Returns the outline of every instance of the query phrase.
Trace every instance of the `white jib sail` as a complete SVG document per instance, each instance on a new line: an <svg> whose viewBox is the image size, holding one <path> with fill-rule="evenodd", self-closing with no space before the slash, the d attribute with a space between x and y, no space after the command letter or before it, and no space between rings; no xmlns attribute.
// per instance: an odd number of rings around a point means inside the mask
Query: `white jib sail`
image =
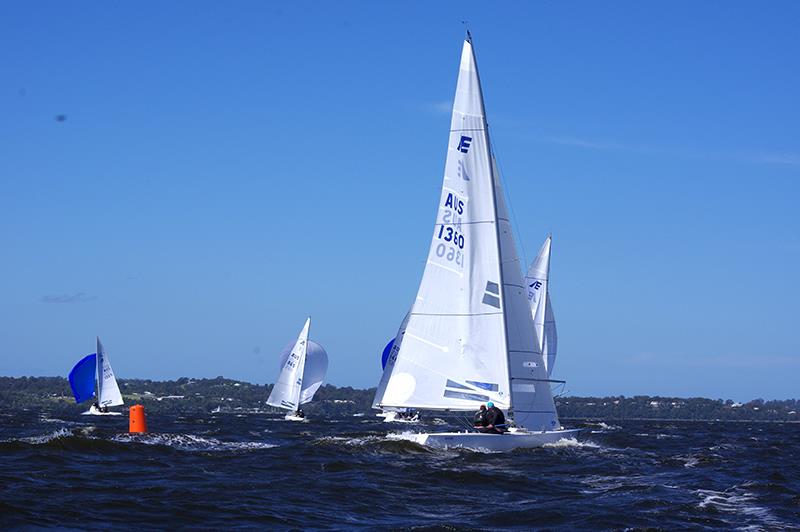
<svg viewBox="0 0 800 532"><path fill-rule="evenodd" d="M310 326L310 318L308 318L296 341L291 353L284 364L278 379L273 388L267 402L271 406L293 411L298 409L300 402L300 396L302 388L303 374L306 356L308 335Z"/></svg>
<svg viewBox="0 0 800 532"><path fill-rule="evenodd" d="M510 406L509 378L506 359L506 341L500 287L501 281L493 186L491 175L487 129L479 80L471 43L466 41L463 48L452 117L445 171L435 227L425 268L416 299L411 309L399 349L391 356L376 396L375 406L427 409L473 410L481 403L491 400L503 409Z"/></svg>
<svg viewBox="0 0 800 532"><path fill-rule="evenodd" d="M500 239L500 254L503 266L503 291L508 347L508 362L513 410L512 415L513 419L518 426L531 430L552 430L560 427L550 386L549 379L532 316L522 276L521 264L517 254L510 220L505 201L499 170L493 157L498 223Z"/></svg>
<svg viewBox="0 0 800 532"><path fill-rule="evenodd" d="M541 248L536 258L531 265L525 278L527 290L539 344L543 354L548 376L552 375L557 352L557 333L554 315L550 298L549 285L550 257L552 244L552 237L548 236Z"/></svg>
<svg viewBox="0 0 800 532"><path fill-rule="evenodd" d="M97 346L97 352L96 356L97 370L98 402L100 406L106 407L123 405L124 403L108 357L98 336L96 340Z"/></svg>

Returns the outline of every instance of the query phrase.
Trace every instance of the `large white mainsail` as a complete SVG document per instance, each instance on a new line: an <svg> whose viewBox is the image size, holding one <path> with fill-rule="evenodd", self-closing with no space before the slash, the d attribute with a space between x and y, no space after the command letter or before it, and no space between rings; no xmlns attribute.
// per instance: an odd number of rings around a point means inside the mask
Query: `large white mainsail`
<svg viewBox="0 0 800 532"><path fill-rule="evenodd" d="M310 326L310 318L308 318L296 341L291 353L284 364L278 379L273 388L267 401L269 405L288 410L298 410L300 403L300 396L302 388L302 380L306 356L308 335Z"/></svg>
<svg viewBox="0 0 800 532"><path fill-rule="evenodd" d="M96 342L97 352L96 356L97 372L98 402L101 407L118 406L124 404L120 391L111 366L110 361L98 336Z"/></svg>
<svg viewBox="0 0 800 532"><path fill-rule="evenodd" d="M540 249L536 258L532 263L525 278L526 285L538 341L543 355L548 375L552 375L557 352L557 334L555 320L550 297L549 284L550 258L552 243L552 237L548 236Z"/></svg>
<svg viewBox="0 0 800 532"><path fill-rule="evenodd" d="M471 40L467 39L463 47L453 111L445 172L436 223L426 265L416 299L401 329L378 388L373 406L382 407L450 410L472 410L489 399L502 409L512 408L518 425L537 430L557 428L558 422L546 372L538 346L500 183L494 171L480 83Z"/></svg>
<svg viewBox="0 0 800 532"><path fill-rule="evenodd" d="M505 362L506 341L500 290L501 279L493 188L489 155L489 143L477 70L471 44L466 40L463 49L452 117L446 165L438 211L427 261L416 299L410 312L399 348L390 357L376 396L375 406L426 409L473 410L481 403L491 399L502 408L510 407L510 394L507 366Z"/></svg>

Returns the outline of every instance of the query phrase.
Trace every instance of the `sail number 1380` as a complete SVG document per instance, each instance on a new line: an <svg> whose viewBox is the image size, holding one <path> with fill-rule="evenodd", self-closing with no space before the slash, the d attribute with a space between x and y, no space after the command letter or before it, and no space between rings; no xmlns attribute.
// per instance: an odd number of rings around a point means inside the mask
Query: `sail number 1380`
<svg viewBox="0 0 800 532"><path fill-rule="evenodd" d="M456 231L452 227L441 225L440 230L437 236L446 242L452 242L456 245L463 250L465 241L464 236Z"/></svg>

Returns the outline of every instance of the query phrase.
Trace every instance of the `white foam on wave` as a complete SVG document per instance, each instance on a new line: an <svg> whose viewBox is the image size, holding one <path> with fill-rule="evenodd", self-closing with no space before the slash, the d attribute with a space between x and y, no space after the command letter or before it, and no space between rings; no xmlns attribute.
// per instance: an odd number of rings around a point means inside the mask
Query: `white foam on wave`
<svg viewBox="0 0 800 532"><path fill-rule="evenodd" d="M71 431L63 427L49 433L42 435L19 438L15 438L4 440L6 442L18 441L36 445L45 444L56 439L69 437L73 435Z"/></svg>
<svg viewBox="0 0 800 532"><path fill-rule="evenodd" d="M580 441L574 438L562 438L555 442L543 444L543 447L548 448L577 448L598 449L602 447L598 444L589 440Z"/></svg>
<svg viewBox="0 0 800 532"><path fill-rule="evenodd" d="M353 437L333 436L326 436L315 439L315 443L326 443L341 444L349 446L362 446L381 441L383 438L376 436Z"/></svg>
<svg viewBox="0 0 800 532"><path fill-rule="evenodd" d="M594 427L600 429L603 431L612 431L621 430L621 426L615 425L610 425L606 423L601 421L602 422L588 422L584 423L585 426L590 427Z"/></svg>
<svg viewBox="0 0 800 532"><path fill-rule="evenodd" d="M150 445L159 445L168 446L179 450L200 452L205 451L215 451L258 450L274 448L279 445L262 442L253 441L237 442L228 442L219 440L215 438L208 438L191 434L169 434L148 433L144 434L118 434L110 439L119 443L138 443Z"/></svg>
<svg viewBox="0 0 800 532"><path fill-rule="evenodd" d="M693 492L704 499L697 506L703 509L712 508L718 511L754 518L769 527L782 528L786 525L771 513L769 509L755 504L756 495L746 491L738 486L722 491L699 489Z"/></svg>

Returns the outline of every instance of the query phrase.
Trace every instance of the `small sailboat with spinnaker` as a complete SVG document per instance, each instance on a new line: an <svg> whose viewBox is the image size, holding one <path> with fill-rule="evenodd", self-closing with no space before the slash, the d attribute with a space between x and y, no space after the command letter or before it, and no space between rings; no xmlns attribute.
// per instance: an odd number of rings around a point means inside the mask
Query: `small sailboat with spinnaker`
<svg viewBox="0 0 800 532"><path fill-rule="evenodd" d="M288 411L284 419L291 421L306 421L305 415L300 406L311 401L314 395L323 383L328 367L328 355L321 345L308 338L311 320L309 316L297 339L288 345L281 353L281 370L277 381L273 387L266 404Z"/></svg>
<svg viewBox="0 0 800 532"><path fill-rule="evenodd" d="M79 361L69 373L69 381L76 403L80 403L96 397L96 400L83 415L120 416L120 412L109 411L108 407L119 406L124 404L109 358L98 336L96 342L96 353L88 355Z"/></svg>
<svg viewBox="0 0 800 532"><path fill-rule="evenodd" d="M557 415L549 377L538 338L499 177L491 148L482 92L470 33L463 45L438 214L423 275L415 301L397 333L372 405L375 409L410 409L459 412L474 411L489 402L506 411L512 427L502 435L478 432L406 433L394 436L435 447L460 447L501 451L524 447L536 447L572 436L579 431L562 428Z"/></svg>

